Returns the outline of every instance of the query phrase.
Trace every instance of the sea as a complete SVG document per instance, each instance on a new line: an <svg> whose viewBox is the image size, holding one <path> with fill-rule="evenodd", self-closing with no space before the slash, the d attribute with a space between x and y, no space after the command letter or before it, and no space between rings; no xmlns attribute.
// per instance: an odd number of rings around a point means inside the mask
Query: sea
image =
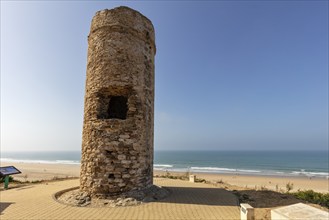
<svg viewBox="0 0 329 220"><path fill-rule="evenodd" d="M154 170L187 172L204 173L233 174L247 175L294 176L301 176L323 178L329 179L329 174L328 151L155 151L154 156ZM80 164L81 151L55 151L53 152L1 152L0 161L5 162L59 164Z"/></svg>

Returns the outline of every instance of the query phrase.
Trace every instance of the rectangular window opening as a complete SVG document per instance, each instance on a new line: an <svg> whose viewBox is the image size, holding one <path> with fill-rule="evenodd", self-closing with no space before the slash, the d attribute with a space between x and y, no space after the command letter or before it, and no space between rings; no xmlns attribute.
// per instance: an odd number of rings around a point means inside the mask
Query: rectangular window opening
<svg viewBox="0 0 329 220"><path fill-rule="evenodd" d="M127 103L127 97L121 96L111 96L109 102L108 109L107 114L108 112L108 118L113 119L126 119L127 115L128 108Z"/></svg>

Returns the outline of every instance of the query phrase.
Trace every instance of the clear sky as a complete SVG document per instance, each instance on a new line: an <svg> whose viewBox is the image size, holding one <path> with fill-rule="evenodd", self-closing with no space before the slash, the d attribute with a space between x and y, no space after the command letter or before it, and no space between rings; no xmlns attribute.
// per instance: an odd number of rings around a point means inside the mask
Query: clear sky
<svg viewBox="0 0 329 220"><path fill-rule="evenodd" d="M88 2L70 1L35 2L1 1L1 151L57 150L81 150L81 144L85 77L86 73L87 41L91 20L96 11L123 5L131 7L141 12L153 22L156 32L157 53L156 57L155 146L155 150L301 150L328 150L328 1L172 1L166 2L136 1L114 2L92 1Z"/></svg>

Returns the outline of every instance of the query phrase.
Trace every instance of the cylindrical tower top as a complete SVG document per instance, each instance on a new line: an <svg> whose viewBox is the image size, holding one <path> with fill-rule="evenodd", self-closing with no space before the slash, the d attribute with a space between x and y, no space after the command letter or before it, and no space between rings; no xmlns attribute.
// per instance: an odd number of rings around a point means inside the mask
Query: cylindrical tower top
<svg viewBox="0 0 329 220"><path fill-rule="evenodd" d="M102 28L107 28L111 31L123 32L127 32L132 35L144 41L145 40L152 46L154 55L156 51L155 42L155 34L153 25L151 21L146 17L139 12L128 7L124 6L121 6L110 10L107 9L96 12L96 13L91 22L90 35Z"/></svg>

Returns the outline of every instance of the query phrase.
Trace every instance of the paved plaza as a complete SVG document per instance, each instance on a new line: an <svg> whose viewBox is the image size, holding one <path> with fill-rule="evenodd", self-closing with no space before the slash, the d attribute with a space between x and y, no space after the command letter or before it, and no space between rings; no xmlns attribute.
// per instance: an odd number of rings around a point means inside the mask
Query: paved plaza
<svg viewBox="0 0 329 220"><path fill-rule="evenodd" d="M0 192L1 211L0 220L31 219L43 219L47 220L58 219L111 219L115 220L130 219L151 220L184 219L188 220L199 219L240 219L240 213L236 198L233 194L223 189L217 188L208 184L198 183L193 183L186 181L157 178L153 180L155 184L166 187L171 193L168 197L160 201L142 204L142 205L126 207L117 207L113 208L109 207L100 208L74 207L59 203L53 199L52 195L58 191L77 186L79 185L79 180L70 180L38 184L32 184L24 187L11 189Z"/></svg>

